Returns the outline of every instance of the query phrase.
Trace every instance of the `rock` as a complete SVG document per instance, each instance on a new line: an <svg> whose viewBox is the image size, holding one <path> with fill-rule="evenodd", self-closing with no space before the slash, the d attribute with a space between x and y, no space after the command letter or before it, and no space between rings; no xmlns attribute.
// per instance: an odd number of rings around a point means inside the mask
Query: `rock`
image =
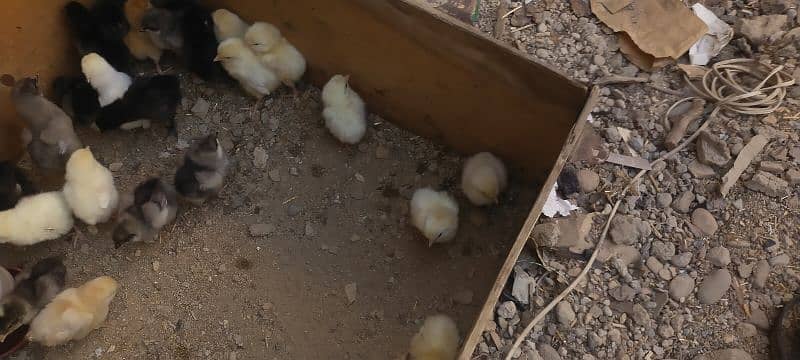
<svg viewBox="0 0 800 360"><path fill-rule="evenodd" d="M470 290L466 290L466 289L457 292L453 294L453 300L456 304L465 305L469 305L472 303L474 295L472 291Z"/></svg>
<svg viewBox="0 0 800 360"><path fill-rule="evenodd" d="M275 231L275 226L272 224L257 223L259 224L254 224L250 225L249 230L250 234L254 237L261 237L266 236L270 234Z"/></svg>
<svg viewBox="0 0 800 360"><path fill-rule="evenodd" d="M627 285L622 285L613 289L609 290L609 295L616 300L621 302L633 300L636 294L636 290L631 287Z"/></svg>
<svg viewBox="0 0 800 360"><path fill-rule="evenodd" d="M663 324L658 326L657 332L661 337L666 339L670 338L674 336L675 332L671 325L667 324Z"/></svg>
<svg viewBox="0 0 800 360"><path fill-rule="evenodd" d="M671 262L673 266L675 266L679 268L684 268L688 266L691 261L692 257L692 253L690 252L683 252L685 253L678 254L673 256L670 261Z"/></svg>
<svg viewBox="0 0 800 360"><path fill-rule="evenodd" d="M652 256L646 260L646 265L649 270L658 276L659 272L663 269L663 264L656 258Z"/></svg>
<svg viewBox="0 0 800 360"><path fill-rule="evenodd" d="M733 348L735 349L725 349L713 351L705 354L696 356L693 360L752 360L752 357L748 353L743 350Z"/></svg>
<svg viewBox="0 0 800 360"><path fill-rule="evenodd" d="M123 166L123 163L119 162L115 162L110 164L109 165L109 170L113 172L117 172L121 170Z"/></svg>
<svg viewBox="0 0 800 360"><path fill-rule="evenodd" d="M389 148L383 145L378 145L375 151L375 155L377 159L388 159L390 155L390 151Z"/></svg>
<svg viewBox="0 0 800 360"><path fill-rule="evenodd" d="M785 14L792 7L793 7L791 2L787 0L760 0L761 9L763 14Z"/></svg>
<svg viewBox="0 0 800 360"><path fill-rule="evenodd" d="M781 31L788 22L788 16L784 15L764 15L748 18L742 18L738 19L735 25L736 32L747 38L751 44L759 46L767 42L770 36Z"/></svg>
<svg viewBox="0 0 800 360"><path fill-rule="evenodd" d="M313 237L317 234L316 233L311 222L306 222L305 227L305 235L308 237Z"/></svg>
<svg viewBox="0 0 800 360"><path fill-rule="evenodd" d="M557 350L548 344L539 344L537 350L542 358L542 360L560 360L562 359Z"/></svg>
<svg viewBox="0 0 800 360"><path fill-rule="evenodd" d="M750 180L745 183L746 187L752 190L760 192L772 197L782 197L789 194L788 182L770 173L763 171L758 171Z"/></svg>
<svg viewBox="0 0 800 360"><path fill-rule="evenodd" d="M710 236L714 234L718 229L718 225L716 220L712 214L707 210L702 208L698 208L693 211L691 216L693 224L698 228L706 235Z"/></svg>
<svg viewBox="0 0 800 360"><path fill-rule="evenodd" d="M648 222L642 220L631 216L624 215L616 216L613 221L610 232L611 239L614 243L622 245L631 245L649 236L650 236L652 230Z"/></svg>
<svg viewBox="0 0 800 360"><path fill-rule="evenodd" d="M160 269L160 262L158 261L154 261L152 264L153 271L158 272Z"/></svg>
<svg viewBox="0 0 800 360"><path fill-rule="evenodd" d="M513 301L507 301L500 304L497 309L497 315L504 319L510 319L514 318L517 314L517 310L516 306Z"/></svg>
<svg viewBox="0 0 800 360"><path fill-rule="evenodd" d="M536 279L520 268L515 268L514 275L514 281L512 287L512 297L513 297L523 304L529 304L529 298L531 289L536 283Z"/></svg>
<svg viewBox="0 0 800 360"><path fill-rule="evenodd" d="M586 169L582 169L578 171L577 176L578 185L581 192L586 193L592 192L598 187L600 183L600 179L599 175L595 172L591 170Z"/></svg>
<svg viewBox="0 0 800 360"><path fill-rule="evenodd" d="M350 283L346 285L345 286L345 293L348 303L348 304L352 304L356 301L357 293L357 284L355 283Z"/></svg>
<svg viewBox="0 0 800 360"><path fill-rule="evenodd" d="M790 257L786 254L785 253L773 257L769 259L769 264L772 266L785 266L789 264L790 262Z"/></svg>
<svg viewBox="0 0 800 360"><path fill-rule="evenodd" d="M742 322L737 325L736 330L740 337L745 338L756 336L758 332L757 328L753 325L749 323Z"/></svg>
<svg viewBox="0 0 800 360"><path fill-rule="evenodd" d="M255 167L259 169L263 169L266 167L268 158L269 158L265 149L260 146L256 146L253 152L253 163Z"/></svg>
<svg viewBox="0 0 800 360"><path fill-rule="evenodd" d="M663 209L669 207L673 200L672 195L669 193L658 193L656 196L656 202L658 206L658 207Z"/></svg>
<svg viewBox="0 0 800 360"><path fill-rule="evenodd" d="M192 113L201 117L206 117L204 116L208 113L210 106L210 105L207 101L202 98L198 98L197 100L191 109Z"/></svg>
<svg viewBox="0 0 800 360"><path fill-rule="evenodd" d="M633 305L632 314L631 312L631 317L635 323L641 326L646 326L650 325L650 314L642 305L637 303Z"/></svg>
<svg viewBox="0 0 800 360"><path fill-rule="evenodd" d="M728 249L722 246L719 246L712 248L708 251L707 256L712 264L719 267L726 267L731 261L730 253Z"/></svg>
<svg viewBox="0 0 800 360"><path fill-rule="evenodd" d="M752 282L755 287L759 289L764 288L766 284L771 270L770 263L766 260L763 259L757 262L752 272Z"/></svg>
<svg viewBox="0 0 800 360"><path fill-rule="evenodd" d="M688 165L688 169L691 174L696 178L702 179L707 178L716 177L716 172L713 168L698 161L694 160Z"/></svg>
<svg viewBox="0 0 800 360"><path fill-rule="evenodd" d="M786 179L790 185L796 185L800 184L800 170L796 169L790 169L786 172L785 177Z"/></svg>
<svg viewBox="0 0 800 360"><path fill-rule="evenodd" d="M676 249L674 244L670 242L665 242L658 240L651 243L651 254L663 262L668 261L675 255Z"/></svg>
<svg viewBox="0 0 800 360"><path fill-rule="evenodd" d="M297 215L302 211L302 207L298 204L294 203L292 203L288 205L286 212L289 217L293 217Z"/></svg>
<svg viewBox="0 0 800 360"><path fill-rule="evenodd" d="M785 171L785 167L781 162L775 161L761 161L759 165L759 169L767 172L780 175Z"/></svg>
<svg viewBox="0 0 800 360"><path fill-rule="evenodd" d="M746 279L750 277L753 271L754 266L755 268L755 263L741 263L737 268L739 275L742 279Z"/></svg>
<svg viewBox="0 0 800 360"><path fill-rule="evenodd" d="M274 182L279 182L281 181L280 170L278 169L272 169L274 170L270 170L268 173L269 178Z"/></svg>
<svg viewBox="0 0 800 360"><path fill-rule="evenodd" d="M690 209L691 205L695 198L694 192L687 190L679 195L672 205L673 209L681 213L688 213Z"/></svg>
<svg viewBox="0 0 800 360"><path fill-rule="evenodd" d="M697 296L702 304L713 304L720 300L727 292L733 279L727 269L719 269L707 276L699 285Z"/></svg>
<svg viewBox="0 0 800 360"><path fill-rule="evenodd" d="M622 137L619 132L617 128L612 126L613 127L606 128L605 133L607 140L612 143L616 143L622 141Z"/></svg>
<svg viewBox="0 0 800 360"><path fill-rule="evenodd" d="M578 254L582 254L585 250L593 248L594 245L588 235L591 231L594 214L572 214L571 216L555 219L548 223L544 223L536 225L532 233L531 239L536 245L545 247L561 249L568 249L571 253Z"/></svg>
<svg viewBox="0 0 800 360"><path fill-rule="evenodd" d="M695 286L695 280L687 274L680 274L672 279L669 285L669 294L672 299L676 301L682 302L691 295Z"/></svg>
<svg viewBox="0 0 800 360"><path fill-rule="evenodd" d="M700 134L696 143L697 158L702 164L713 165L720 167L725 166L731 159L730 151L726 143L708 132L705 131Z"/></svg>
<svg viewBox="0 0 800 360"><path fill-rule="evenodd" d="M555 309L556 313L556 316L558 320L562 325L569 326L575 321L576 315L572 308L571 304L567 300L563 300L557 304Z"/></svg>
<svg viewBox="0 0 800 360"><path fill-rule="evenodd" d="M766 314L756 302L755 304L751 304L751 314L747 321L755 326L760 329L766 331L770 331L770 322Z"/></svg>

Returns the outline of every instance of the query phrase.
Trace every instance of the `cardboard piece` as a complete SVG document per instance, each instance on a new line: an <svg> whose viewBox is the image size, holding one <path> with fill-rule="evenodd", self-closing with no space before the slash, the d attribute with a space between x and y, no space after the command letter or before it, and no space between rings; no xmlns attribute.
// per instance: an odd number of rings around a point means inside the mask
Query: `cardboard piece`
<svg viewBox="0 0 800 360"><path fill-rule="evenodd" d="M708 32L701 37L689 50L689 55L691 64L698 65L705 65L725 47L731 40L734 34L733 28L723 21L719 19L716 15L700 3L696 3L692 7L693 12L708 26Z"/></svg>
<svg viewBox="0 0 800 360"><path fill-rule="evenodd" d="M678 0L591 0L591 9L598 18L615 31L625 33L629 38L632 44L627 44L627 52L621 43L626 40L621 37L620 49L631 57L631 61L644 69L648 69L647 64L656 63L655 59L662 58L669 58L676 59L681 56L707 32L708 28L697 16ZM631 45L654 59L647 61L647 57L637 53L631 49Z"/></svg>

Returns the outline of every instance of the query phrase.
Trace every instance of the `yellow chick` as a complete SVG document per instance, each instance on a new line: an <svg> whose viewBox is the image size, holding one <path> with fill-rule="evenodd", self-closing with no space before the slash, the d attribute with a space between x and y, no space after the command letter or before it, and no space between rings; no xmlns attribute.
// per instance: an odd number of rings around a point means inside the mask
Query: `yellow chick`
<svg viewBox="0 0 800 360"><path fill-rule="evenodd" d="M32 245L41 242L58 238L66 234L72 229L74 221L70 208L61 192L49 192L21 198L14 208L0 212L0 243L8 243L19 246Z"/></svg>
<svg viewBox="0 0 800 360"><path fill-rule="evenodd" d="M410 212L412 224L429 240L428 245L431 246L436 243L444 243L453 240L457 232L458 226L458 214L459 210L458 205L454 199L446 192L438 192L429 188L423 188L415 191L412 197L410 207Z"/></svg>
<svg viewBox="0 0 800 360"><path fill-rule="evenodd" d="M419 332L412 339L410 344L409 357L410 360L454 360L457 355L459 343L459 333L456 323L449 317L445 315L435 315L427 318Z"/></svg>
<svg viewBox="0 0 800 360"><path fill-rule="evenodd" d="M158 72L161 73L160 60L163 50L155 45L148 34L140 30L143 18L145 13L150 6L150 0L126 0L124 10L128 21L132 28L126 35L123 40L133 56L137 59L141 61L149 59L154 62Z"/></svg>
<svg viewBox="0 0 800 360"><path fill-rule="evenodd" d="M84 56L81 61L82 71L91 85L99 94L98 100L102 108L123 97L133 80L127 74L117 71L102 57L96 53L91 53Z"/></svg>
<svg viewBox="0 0 800 360"><path fill-rule="evenodd" d="M67 163L63 192L67 202L77 218L90 225L106 222L116 210L119 202L119 195L114 183L112 172L97 161L88 147L74 152Z"/></svg>
<svg viewBox="0 0 800 360"><path fill-rule="evenodd" d="M222 42L231 38L242 38L247 30L249 25L241 19L238 15L226 9L218 9L212 13L212 19L214 23L214 32L218 42Z"/></svg>
<svg viewBox="0 0 800 360"><path fill-rule="evenodd" d="M366 120L366 110L365 105L362 99L349 85L349 76L334 75L324 87L322 91L322 100L324 105L323 116L326 126L329 130L339 141L349 144L356 144L362 139L366 132L367 125Z"/></svg>
<svg viewBox="0 0 800 360"><path fill-rule="evenodd" d="M239 82L243 89L250 95L259 99L270 94L279 87L281 83L276 74L262 65L259 60L249 47L248 48L242 40L237 38L232 38L219 43L217 55L213 61L221 62L226 71Z"/></svg>
<svg viewBox="0 0 800 360"><path fill-rule="evenodd" d="M31 341L37 342L45 346L55 346L67 343L72 340L84 339L90 332L100 327L107 317L110 303L116 295L119 285L117 281L110 277L104 276L90 281L78 288L70 288L63 291L32 320L28 336Z"/></svg>
<svg viewBox="0 0 800 360"><path fill-rule="evenodd" d="M286 38L282 36L279 29L273 25L265 22L258 22L250 26L244 36L244 40L260 58L262 64L274 71L283 83L293 89L296 82L300 80L306 71L306 61L303 55Z"/></svg>
<svg viewBox="0 0 800 360"><path fill-rule="evenodd" d="M474 205L481 206L497 203L499 194L506 188L508 182L506 169L502 161L492 154L487 152L483 152L475 155L468 159L464 166L462 174L462 189L466 196Z"/></svg>

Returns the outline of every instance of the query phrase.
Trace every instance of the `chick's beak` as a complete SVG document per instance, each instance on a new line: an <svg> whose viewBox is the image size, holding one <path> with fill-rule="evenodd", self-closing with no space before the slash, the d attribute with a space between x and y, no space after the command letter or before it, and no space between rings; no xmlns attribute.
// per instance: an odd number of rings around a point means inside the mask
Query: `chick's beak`
<svg viewBox="0 0 800 360"><path fill-rule="evenodd" d="M222 59L218 54L213 60L213 62L220 62Z"/></svg>

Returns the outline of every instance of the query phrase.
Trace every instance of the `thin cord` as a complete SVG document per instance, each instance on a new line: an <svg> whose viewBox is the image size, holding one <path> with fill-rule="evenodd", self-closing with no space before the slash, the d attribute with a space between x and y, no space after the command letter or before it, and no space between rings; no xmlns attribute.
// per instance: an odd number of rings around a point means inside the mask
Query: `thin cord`
<svg viewBox="0 0 800 360"><path fill-rule="evenodd" d="M781 106L786 95L786 89L795 83L794 79L783 71L783 65L775 67L749 59L732 59L715 63L712 67L702 78L702 88L697 88L688 78L684 77L689 86L702 97L710 100L716 104L705 122L690 136L677 147L651 163L652 167L676 154L697 138L709 126L720 110L727 110L746 115L762 115L772 113ZM539 322L560 302L572 291L589 272L606 240L611 223L628 191L648 170L641 170L621 192L605 224L599 240L589 260L576 278L544 308L538 313L518 336L504 359L511 360L513 355L535 326ZM741 81L741 74L761 81L755 86L748 89ZM664 115L665 120L676 106L684 102L699 98L697 97L686 97L673 104Z"/></svg>

